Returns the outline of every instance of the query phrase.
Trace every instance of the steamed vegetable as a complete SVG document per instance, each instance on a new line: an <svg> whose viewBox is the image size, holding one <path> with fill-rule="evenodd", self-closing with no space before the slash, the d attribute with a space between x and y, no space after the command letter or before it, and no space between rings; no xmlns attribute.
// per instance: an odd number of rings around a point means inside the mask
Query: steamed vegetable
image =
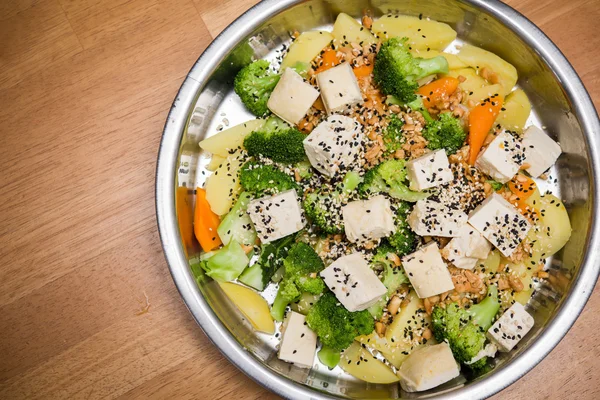
<svg viewBox="0 0 600 400"><path fill-rule="evenodd" d="M329 45L334 38L331 33L324 31L310 31L301 33L290 46L288 51L284 57L281 66L282 70L287 67L294 67L298 62L309 64L325 47Z"/></svg>
<svg viewBox="0 0 600 400"><path fill-rule="evenodd" d="M260 155L271 159L276 162L288 164L295 164L305 159L306 157L303 145L303 140L307 136L295 128L291 127L278 117L271 117L257 130L253 131L244 138L243 144L249 155L255 157Z"/></svg>
<svg viewBox="0 0 600 400"><path fill-rule="evenodd" d="M200 142L199 144L201 148L213 154L213 159L215 155L220 157L223 159L228 157L231 153L239 148L243 143L245 137L251 132L259 129L264 125L264 120L260 119L253 119L222 131ZM216 164L215 168L219 166Z"/></svg>
<svg viewBox="0 0 600 400"><path fill-rule="evenodd" d="M377 38L373 35L369 29L365 28L353 18L347 14L343 13L339 13L334 24L332 33L338 45L342 45L345 43L355 43L361 45L368 45L377 42Z"/></svg>
<svg viewBox="0 0 600 400"><path fill-rule="evenodd" d="M241 151L236 151L234 154L230 155L208 179L205 186L206 194L206 199L210 205L212 211L218 215L223 215L229 212L233 202L241 190L240 184L237 178L238 171L244 162L244 157Z"/></svg>
<svg viewBox="0 0 600 400"><path fill-rule="evenodd" d="M207 275L218 281L231 281L237 278L250 262L244 250L240 244L234 240L231 240L229 244L216 251L207 254L202 266Z"/></svg>
<svg viewBox="0 0 600 400"><path fill-rule="evenodd" d="M343 351L340 363L341 368L348 373L357 378L370 383L386 384L398 382L400 378L387 366L384 363L377 359L358 343L354 341L347 349Z"/></svg>
<svg viewBox="0 0 600 400"><path fill-rule="evenodd" d="M440 114L438 119L427 124L422 134L428 141L427 147L432 150L444 149L448 155L456 153L464 144L466 138L466 134L463 129L460 120L452 116L451 113L446 112Z"/></svg>
<svg viewBox="0 0 600 400"><path fill-rule="evenodd" d="M263 245L262 244L259 258L256 263L246 269L239 277L239 281L260 291L264 290L277 270L282 267L283 261L294 241L294 236L291 235Z"/></svg>
<svg viewBox="0 0 600 400"><path fill-rule="evenodd" d="M459 83L458 79L451 77L445 77L435 80L428 84L420 87L417 91L417 94L423 95L423 103L426 108L430 108L441 102L445 101L457 90Z"/></svg>
<svg viewBox="0 0 600 400"><path fill-rule="evenodd" d="M248 320L256 330L264 333L271 334L275 333L275 325L270 315L267 302L258 294L255 291L234 283L224 282L219 284L221 288L229 298Z"/></svg>
<svg viewBox="0 0 600 400"><path fill-rule="evenodd" d="M427 51L427 49L440 51L446 48L457 37L457 33L449 25L439 22L411 16L401 15L386 15L373 22L372 31L378 35L381 39L397 37L408 37L407 45L414 49Z"/></svg>
<svg viewBox="0 0 600 400"><path fill-rule="evenodd" d="M520 133L522 132L531 113L531 105L527 96L523 90L517 89L509 94L506 98L503 108L497 118L496 123L508 130Z"/></svg>
<svg viewBox="0 0 600 400"><path fill-rule="evenodd" d="M469 160L469 164L474 165L478 155L482 147L486 137L494 125L494 123L502 107L504 98L500 95L488 98L472 109L469 115L469 131L468 140L470 147Z"/></svg>
<svg viewBox="0 0 600 400"><path fill-rule="evenodd" d="M261 197L267 194L274 194L292 189L298 189L298 186L290 176L271 165L264 164L254 161L248 161L241 169L239 176L239 182L244 189L252 194L256 197Z"/></svg>
<svg viewBox="0 0 600 400"><path fill-rule="evenodd" d="M220 221L218 216L212 211L208 202L206 199L206 190L197 187L196 192L196 199L194 215L194 233L204 252L208 252L218 247L222 244L221 238L217 233Z"/></svg>
<svg viewBox="0 0 600 400"><path fill-rule="evenodd" d="M428 197L429 193L411 191L408 187L407 176L404 160L387 160L371 169L365 174L363 182L359 185L358 190L360 194L366 197L370 197L380 193L386 193L395 199L414 202Z"/></svg>
<svg viewBox="0 0 600 400"><path fill-rule="evenodd" d="M234 82L234 90L248 110L258 117L266 115L269 111L267 104L269 98L272 92L279 81L280 75L270 71L270 63L266 60L258 60L243 68L236 76Z"/></svg>
<svg viewBox="0 0 600 400"><path fill-rule="evenodd" d="M485 67L488 73L491 77L490 83L494 84L497 83L503 86L502 96L510 93L517 81L518 75L515 67L495 54L480 48L468 44L464 44L459 51L458 56L461 60L471 67L475 68L481 74Z"/></svg>
<svg viewBox="0 0 600 400"><path fill-rule="evenodd" d="M257 234L253 227L252 222L247 212L248 203L252 200L252 196L246 192L242 192L238 198L236 203L229 213L225 216L223 218L217 229L218 235L224 244L227 245L232 239L243 245L251 246L255 244L257 238Z"/></svg>

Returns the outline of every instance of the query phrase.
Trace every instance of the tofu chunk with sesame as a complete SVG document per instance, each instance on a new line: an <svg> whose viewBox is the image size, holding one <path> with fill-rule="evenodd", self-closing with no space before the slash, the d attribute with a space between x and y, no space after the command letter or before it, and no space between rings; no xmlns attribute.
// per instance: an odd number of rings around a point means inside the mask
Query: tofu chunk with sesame
<svg viewBox="0 0 600 400"><path fill-rule="evenodd" d="M460 366L455 360L448 343L443 342L439 344L421 347L411 353L402 364L398 370L398 374L400 378L400 384L403 390L407 392L417 392L431 389L449 381L460 375Z"/></svg>
<svg viewBox="0 0 600 400"><path fill-rule="evenodd" d="M345 62L317 74L316 78L327 113L341 112L349 107L363 102L363 98L355 75L352 68L349 63Z"/></svg>
<svg viewBox="0 0 600 400"><path fill-rule="evenodd" d="M452 181L454 177L451 169L449 163L445 150L439 149L412 160L406 164L407 174L410 184L410 190L421 191L447 183Z"/></svg>
<svg viewBox="0 0 600 400"><path fill-rule="evenodd" d="M490 242L485 239L481 234L468 224L465 224L460 231L460 236L454 238L441 250L442 256L456 267L464 269L473 269L479 260L487 258L492 246Z"/></svg>
<svg viewBox="0 0 600 400"><path fill-rule="evenodd" d="M515 346L530 330L534 324L534 318L526 311L521 303L516 302L490 327L487 333L488 339L498 347L499 351L504 352L510 352Z"/></svg>
<svg viewBox="0 0 600 400"><path fill-rule="evenodd" d="M293 125L297 125L307 113L312 105L319 96L319 91L307 82L296 72L290 68L286 68L283 72L267 103L267 107L276 115L287 122Z"/></svg>
<svg viewBox="0 0 600 400"><path fill-rule="evenodd" d="M432 241L426 245L414 252L402 258L402 264L409 279L419 298L425 298L443 293L455 288L449 271L441 256L437 243Z"/></svg>
<svg viewBox="0 0 600 400"><path fill-rule="evenodd" d="M248 212L254 226L259 237L263 243L268 243L299 231L305 226L306 222L301 209L296 192L292 189L272 196L268 196L251 201L248 205Z"/></svg>
<svg viewBox="0 0 600 400"><path fill-rule="evenodd" d="M346 235L349 241L354 242L362 242L379 239L388 236L395 230L394 215L391 209L391 205L390 201L382 195L379 195L367 200L363 200L353 201L342 207L342 216Z"/></svg>
<svg viewBox="0 0 600 400"><path fill-rule="evenodd" d="M369 265L361 253L358 252L339 258L326 268L320 274L328 288L332 291L343 306L351 312L365 310L379 301L387 292L386 288Z"/></svg>
<svg viewBox="0 0 600 400"><path fill-rule="evenodd" d="M512 135L506 131L499 133L496 137L478 157L476 161L475 166L498 182L505 183L511 180L517 173L524 160L524 156L522 144Z"/></svg>
<svg viewBox="0 0 600 400"><path fill-rule="evenodd" d="M555 163L562 151L560 145L551 138L543 131L539 128L535 126L530 126L525 131L522 142L525 155L525 163L530 165L525 169L534 177L539 177Z"/></svg>
<svg viewBox="0 0 600 400"><path fill-rule="evenodd" d="M523 240L531 228L531 224L518 210L499 194L494 193L470 213L468 222L474 228L497 248L505 257L509 257Z"/></svg>
<svg viewBox="0 0 600 400"><path fill-rule="evenodd" d="M351 165L358 160L361 151L363 138L362 131L362 127L355 119L341 115L332 115L318 125L303 141L304 148L311 165L320 172L325 175L332 177L340 170Z"/></svg>
<svg viewBox="0 0 600 400"><path fill-rule="evenodd" d="M292 311L288 313L283 325L283 335L278 354L278 358L284 361L289 362L301 367L310 368L313 366L317 343L317 335L305 323L306 317L299 313Z"/></svg>
<svg viewBox="0 0 600 400"><path fill-rule="evenodd" d="M444 205L432 200L420 200L415 205L408 217L408 222L412 230L420 236L456 237L460 235L460 231L467 221L467 216L463 211L451 209Z"/></svg>

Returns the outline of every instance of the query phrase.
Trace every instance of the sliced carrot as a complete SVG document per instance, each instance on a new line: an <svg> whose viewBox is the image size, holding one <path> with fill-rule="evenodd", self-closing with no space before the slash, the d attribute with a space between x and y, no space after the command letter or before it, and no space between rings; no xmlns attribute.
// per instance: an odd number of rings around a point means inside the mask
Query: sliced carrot
<svg viewBox="0 0 600 400"><path fill-rule="evenodd" d="M328 49L323 52L321 58L321 62L320 66L316 69L315 73L319 73L331 68L339 64L340 62L337 56L337 52L332 49Z"/></svg>
<svg viewBox="0 0 600 400"><path fill-rule="evenodd" d="M353 68L354 73L357 78L361 78L369 76L372 73L374 65L368 65L364 64L361 66Z"/></svg>
<svg viewBox="0 0 600 400"><path fill-rule="evenodd" d="M459 84L459 80L453 77L443 77L421 87L417 90L417 94L423 95L423 103L426 108L430 108L450 97L457 89Z"/></svg>
<svg viewBox="0 0 600 400"><path fill-rule="evenodd" d="M194 216L194 231L196 238L205 252L211 251L221 245L222 243L217 232L220 221L218 216L214 213L213 213L207 200L206 199L206 190L197 187L196 194L196 202Z"/></svg>
<svg viewBox="0 0 600 400"><path fill-rule="evenodd" d="M190 189L184 186L177 187L176 196L176 208L177 218L181 236L186 254L196 246L194 239L194 234L192 222L193 218L191 191Z"/></svg>
<svg viewBox="0 0 600 400"><path fill-rule="evenodd" d="M468 142L470 147L469 162L470 165L474 165L478 155L489 132L492 128L497 117L502 107L504 99L502 95L495 95L484 100L471 109L469 116L469 129Z"/></svg>
<svg viewBox="0 0 600 400"><path fill-rule="evenodd" d="M516 206L524 212L528 209L527 199L535 192L536 188L536 184L534 180L522 174L519 174L511 180L507 185L509 189L513 194L517 196L517 199L515 200Z"/></svg>

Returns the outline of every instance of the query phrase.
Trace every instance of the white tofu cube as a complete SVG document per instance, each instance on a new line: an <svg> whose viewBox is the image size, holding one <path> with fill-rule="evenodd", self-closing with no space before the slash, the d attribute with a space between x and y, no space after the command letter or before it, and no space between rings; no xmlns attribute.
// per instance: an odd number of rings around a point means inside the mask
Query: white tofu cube
<svg viewBox="0 0 600 400"><path fill-rule="evenodd" d="M322 122L304 139L303 143L305 151L312 166L323 174L332 177L341 169L344 169L357 161L361 151L363 138L362 131L362 127L355 119L342 115L332 115Z"/></svg>
<svg viewBox="0 0 600 400"><path fill-rule="evenodd" d="M432 200L420 200L415 205L408 217L408 222L412 230L420 236L456 237L460 235L460 229L467 223L467 215L463 212L459 210L454 210L449 208L444 205Z"/></svg>
<svg viewBox="0 0 600 400"><path fill-rule="evenodd" d="M525 155L525 163L531 165L526 170L534 177L539 177L555 163L562 151L560 145L551 138L543 131L539 128L535 126L530 126L525 131L522 142Z"/></svg>
<svg viewBox="0 0 600 400"><path fill-rule="evenodd" d="M319 96L319 91L307 82L296 72L290 68L286 68L283 72L267 103L267 107L276 115L287 122L293 125L297 125L307 113L312 105Z"/></svg>
<svg viewBox="0 0 600 400"><path fill-rule="evenodd" d="M497 248L506 257L510 257L513 252L526 236L531 227L529 222L518 210L499 194L494 193L470 213L468 222L472 226Z"/></svg>
<svg viewBox="0 0 600 400"><path fill-rule="evenodd" d="M436 242L432 241L423 247L412 253L402 258L402 264L409 279L419 298L425 298L443 293L450 290L454 289L454 285L446 264L443 260Z"/></svg>
<svg viewBox="0 0 600 400"><path fill-rule="evenodd" d="M534 324L534 320L532 316L526 312L522 304L516 302L488 329L487 336L491 342L497 345L500 352L510 352L514 347L530 330Z"/></svg>
<svg viewBox="0 0 600 400"><path fill-rule="evenodd" d="M318 74L316 77L326 111L330 114L336 112L340 112L352 106L363 102L363 98L357 80L349 63L345 62Z"/></svg>
<svg viewBox="0 0 600 400"><path fill-rule="evenodd" d="M320 273L325 283L345 308L352 312L365 310L379 301L381 297L387 293L387 289L382 283L366 261L361 253L355 253L339 258Z"/></svg>
<svg viewBox="0 0 600 400"><path fill-rule="evenodd" d="M248 212L257 233L263 243L271 242L294 233L300 230L305 226L306 222L295 190L292 189L272 196L268 196L251 201L248 205Z"/></svg>
<svg viewBox="0 0 600 400"><path fill-rule="evenodd" d="M414 351L407 357L398 370L398 375L400 378L400 384L403 390L407 392L415 392L424 391L436 387L453 379L460 374L460 366L455 360L448 344L445 342L439 344L421 347Z"/></svg>
<svg viewBox="0 0 600 400"><path fill-rule="evenodd" d="M292 311L288 313L283 325L283 335L278 354L278 358L284 361L289 362L301 367L310 368L313 366L317 343L317 335L305 323L306 317L299 313Z"/></svg>
<svg viewBox="0 0 600 400"><path fill-rule="evenodd" d="M466 269L473 269L477 263L479 259L483 259L487 258L492 246L482 235L468 224L465 224L460 231L460 236L454 238L441 250L442 256L456 267Z"/></svg>
<svg viewBox="0 0 600 400"><path fill-rule="evenodd" d="M523 146L514 136L504 130L499 134L496 137L478 157L475 164L478 168L498 182L505 183L512 179L520 169L524 159Z"/></svg>
<svg viewBox="0 0 600 400"><path fill-rule="evenodd" d="M454 177L451 169L449 163L445 150L439 149L412 160L406 164L407 173L410 184L410 190L421 191L447 183L453 180Z"/></svg>
<svg viewBox="0 0 600 400"><path fill-rule="evenodd" d="M342 207L342 215L346 235L349 241L354 242L362 242L379 239L390 235L395 229L394 216L391 207L390 201L382 195L379 195L367 200L353 201Z"/></svg>

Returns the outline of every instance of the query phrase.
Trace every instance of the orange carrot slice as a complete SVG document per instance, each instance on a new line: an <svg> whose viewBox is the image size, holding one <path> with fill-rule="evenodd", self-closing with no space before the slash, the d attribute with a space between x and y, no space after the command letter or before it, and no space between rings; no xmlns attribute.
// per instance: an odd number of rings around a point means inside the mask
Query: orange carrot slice
<svg viewBox="0 0 600 400"><path fill-rule="evenodd" d="M211 251L221 245L222 243L217 232L220 221L219 217L212 211L208 202L206 199L206 190L197 187L196 194L196 202L194 216L194 231L196 238L205 252Z"/></svg>
<svg viewBox="0 0 600 400"><path fill-rule="evenodd" d="M492 128L497 117L502 107L504 99L502 95L494 95L494 96L487 98L477 105L470 111L469 118L469 129L468 142L470 146L469 164L473 166L475 162L487 135Z"/></svg>
<svg viewBox="0 0 600 400"><path fill-rule="evenodd" d="M426 108L430 108L450 97L457 89L459 84L459 80L453 77L444 77L433 81L428 84L421 87L417 90L417 94L421 95L423 99L423 103Z"/></svg>

